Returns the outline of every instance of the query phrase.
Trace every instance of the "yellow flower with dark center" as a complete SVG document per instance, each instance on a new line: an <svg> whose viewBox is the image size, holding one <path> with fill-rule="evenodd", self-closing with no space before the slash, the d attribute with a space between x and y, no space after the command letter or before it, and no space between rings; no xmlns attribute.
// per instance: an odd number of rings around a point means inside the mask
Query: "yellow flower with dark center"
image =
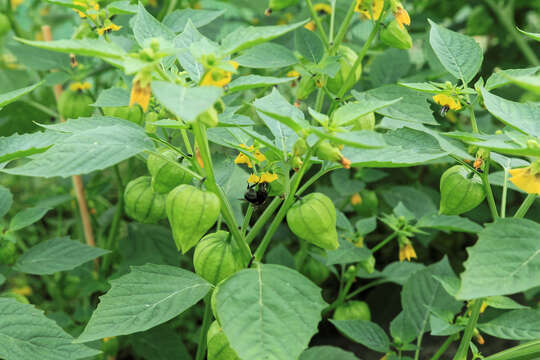
<svg viewBox="0 0 540 360"><path fill-rule="evenodd" d="M512 176L510 180L515 186L529 194L535 194L540 195L540 161L536 162L527 167L508 170Z"/></svg>
<svg viewBox="0 0 540 360"><path fill-rule="evenodd" d="M399 261L401 262L405 260L409 261L414 258L415 260L417 257L416 253L414 249L414 248L410 242L400 244L399 253Z"/></svg>
<svg viewBox="0 0 540 360"><path fill-rule="evenodd" d="M260 177L254 174L253 175L252 173L248 179L248 183L254 184L258 184L260 181Z"/></svg>
<svg viewBox="0 0 540 360"><path fill-rule="evenodd" d="M149 82L143 85L140 80L134 80L132 88L130 98L130 102L129 107L137 103L141 106L144 111L146 111L148 107L150 101L151 93L151 88Z"/></svg>
<svg viewBox="0 0 540 360"><path fill-rule="evenodd" d="M91 84L87 82L75 82L69 85L69 89L72 91L80 91L87 90L91 88Z"/></svg>
<svg viewBox="0 0 540 360"><path fill-rule="evenodd" d="M121 29L122 27L115 24L110 21L107 21L103 27L97 29L97 31L99 35L103 35L111 31L117 31Z"/></svg>
<svg viewBox="0 0 540 360"><path fill-rule="evenodd" d="M260 181L262 183L270 183L278 179L278 175L274 173L267 172L263 172L265 173L261 174Z"/></svg>
<svg viewBox="0 0 540 360"><path fill-rule="evenodd" d="M84 8L85 10L86 11L82 11L77 9L72 9L82 18L86 18L88 14L91 19L95 20L97 17L97 10L98 12L100 8L99 4L96 1L92 0L88 1L82 0L74 0L73 4Z"/></svg>
<svg viewBox="0 0 540 360"><path fill-rule="evenodd" d="M409 26L410 24L410 17L407 11L402 7L398 6L396 10L394 13L395 20L403 27L403 25L405 25Z"/></svg>
<svg viewBox="0 0 540 360"><path fill-rule="evenodd" d="M311 21L307 23L304 26L304 28L308 29L306 30L314 31L316 28L315 22L313 21Z"/></svg>
<svg viewBox="0 0 540 360"><path fill-rule="evenodd" d="M323 3L318 3L313 6L314 9L319 15L330 14L332 13L332 8L330 5Z"/></svg>
<svg viewBox="0 0 540 360"><path fill-rule="evenodd" d="M232 79L232 72L216 67L214 67L209 69L203 77L200 84L202 86L212 86L223 87L229 83ZM234 61L229 61L229 63L235 70L238 69L239 64Z"/></svg>
<svg viewBox="0 0 540 360"><path fill-rule="evenodd" d="M433 100L438 104L442 106L447 106L449 109L454 110L460 110L462 107L460 102L453 97L445 94L438 94L434 96L433 95Z"/></svg>
<svg viewBox="0 0 540 360"><path fill-rule="evenodd" d="M369 1L363 0L356 0L356 6L354 11L360 13L369 19L378 20L381 15L384 5L384 0L372 0L371 9L369 9Z"/></svg>

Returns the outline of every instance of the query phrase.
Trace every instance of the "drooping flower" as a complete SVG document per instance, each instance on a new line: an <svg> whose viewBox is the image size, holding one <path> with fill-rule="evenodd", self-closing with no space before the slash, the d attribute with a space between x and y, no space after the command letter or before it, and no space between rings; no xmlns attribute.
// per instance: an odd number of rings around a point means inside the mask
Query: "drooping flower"
<svg viewBox="0 0 540 360"><path fill-rule="evenodd" d="M141 106L144 111L146 111L150 102L151 92L150 82L145 83L147 84L142 83L140 79L134 78L137 80L134 80L131 92L129 107L137 103Z"/></svg>
<svg viewBox="0 0 540 360"><path fill-rule="evenodd" d="M74 82L69 85L69 89L72 91L80 91L87 90L91 88L91 84L88 82Z"/></svg>
<svg viewBox="0 0 540 360"><path fill-rule="evenodd" d="M357 205L362 203L362 198L360 194L358 193L354 193L351 197L350 201L352 206Z"/></svg>
<svg viewBox="0 0 540 360"><path fill-rule="evenodd" d="M405 25L409 26L410 24L410 17L408 13L403 7L399 6L398 6L394 12L393 12L395 19L400 25L401 26Z"/></svg>
<svg viewBox="0 0 540 360"><path fill-rule="evenodd" d="M260 181L262 183L270 183L278 179L278 175L274 173L266 172L265 172L261 174Z"/></svg>
<svg viewBox="0 0 540 360"><path fill-rule="evenodd" d="M356 6L354 11L360 13L369 19L378 20L381 15L384 5L384 0L372 0L371 5L371 10L369 7L370 1L366 0L356 0Z"/></svg>
<svg viewBox="0 0 540 360"><path fill-rule="evenodd" d="M409 261L414 258L416 260L417 256L413 246L409 239L408 239L404 237L399 239L399 261L401 262L405 260Z"/></svg>
<svg viewBox="0 0 540 360"><path fill-rule="evenodd" d="M433 95L433 100L438 104L444 107L445 106L452 110L460 110L462 107L460 101L453 97L449 95L443 94L438 94L434 96Z"/></svg>
<svg viewBox="0 0 540 360"><path fill-rule="evenodd" d="M260 162L264 162L266 159L265 155L263 154L258 150L257 149L254 153L254 157Z"/></svg>
<svg viewBox="0 0 540 360"><path fill-rule="evenodd" d="M248 179L248 183L254 184L258 184L260 181L260 177L255 174L251 174L249 178Z"/></svg>
<svg viewBox="0 0 540 360"><path fill-rule="evenodd" d="M538 160L527 167L522 168L518 168L509 170L509 173L513 176L509 179L515 186L529 194L535 194L540 195L540 160Z"/></svg>
<svg viewBox="0 0 540 360"><path fill-rule="evenodd" d="M314 9L319 15L330 14L332 13L332 8L329 4L323 3L318 3L313 6Z"/></svg>
<svg viewBox="0 0 540 360"><path fill-rule="evenodd" d="M311 21L307 23L304 25L304 29L305 27L306 29L311 31L315 31L316 27L316 25L314 21Z"/></svg>
<svg viewBox="0 0 540 360"><path fill-rule="evenodd" d="M236 158L235 157L234 163L239 165L244 164L245 164L250 168L254 167L253 166L251 160L248 156L243 153L239 153Z"/></svg>
<svg viewBox="0 0 540 360"><path fill-rule="evenodd" d="M73 4L78 6L84 8L84 12L78 9L72 9L82 18L86 18L87 16L94 20L96 19L98 14L97 13L100 8L99 3L93 0L74 0Z"/></svg>

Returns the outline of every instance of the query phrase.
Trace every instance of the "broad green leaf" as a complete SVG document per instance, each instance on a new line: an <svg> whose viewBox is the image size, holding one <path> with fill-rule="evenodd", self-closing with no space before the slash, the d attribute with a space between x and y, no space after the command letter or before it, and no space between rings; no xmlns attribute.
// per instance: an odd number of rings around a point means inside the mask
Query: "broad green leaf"
<svg viewBox="0 0 540 360"><path fill-rule="evenodd" d="M42 311L29 304L24 304L12 299L0 297L0 357L6 360L39 359L46 360L73 360L91 357L99 354L100 352L82 345L72 343L73 338L53 321L45 316Z"/></svg>
<svg viewBox="0 0 540 360"><path fill-rule="evenodd" d="M365 94L357 93L354 95L362 98L362 100L357 102L351 102L344 105L335 110L332 115L333 120L332 124L336 126L344 126L351 125L358 119L372 112L374 112L397 103L402 99L398 98L390 100L382 100Z"/></svg>
<svg viewBox="0 0 540 360"><path fill-rule="evenodd" d="M426 267L422 264L413 262L395 262L386 266L381 273L381 275L386 281L391 282L402 285L409 279L409 277L418 271L423 269Z"/></svg>
<svg viewBox="0 0 540 360"><path fill-rule="evenodd" d="M121 88L116 87L101 91L96 101L92 106L101 107L114 107L129 106L130 94L128 90Z"/></svg>
<svg viewBox="0 0 540 360"><path fill-rule="evenodd" d="M380 55L375 57L370 67L369 78L374 87L378 87L387 84L394 84L401 78L407 74L411 66L409 56L407 51L394 48L389 48Z"/></svg>
<svg viewBox="0 0 540 360"><path fill-rule="evenodd" d="M501 70L494 73L488 78L485 85L485 89L489 91L508 84L510 83L510 77L517 77L533 75L540 70L540 65L535 67L520 69L515 69Z"/></svg>
<svg viewBox="0 0 540 360"><path fill-rule="evenodd" d="M113 15L120 14L136 14L138 9L137 5L133 4L131 4L129 0L123 0L119 1L115 1L107 5L107 9L109 13L109 14Z"/></svg>
<svg viewBox="0 0 540 360"><path fill-rule="evenodd" d="M400 82L398 85L411 89L422 92L430 93L431 94L440 92L441 90L433 84L424 82L425 83L408 83Z"/></svg>
<svg viewBox="0 0 540 360"><path fill-rule="evenodd" d="M190 20L196 28L198 28L208 24L212 22L217 18L223 15L226 12L223 10L197 10L188 8L186 9L176 10L168 14L163 20L163 24L176 33L184 30L185 27Z"/></svg>
<svg viewBox="0 0 540 360"><path fill-rule="evenodd" d="M181 120L190 123L196 120L198 116L210 108L220 98L223 93L222 89L217 87L211 86L198 87L190 88L161 81L154 81L152 84L152 90L154 95L164 106Z"/></svg>
<svg viewBox="0 0 540 360"><path fill-rule="evenodd" d="M27 156L43 152L65 137L66 135L58 132L48 131L43 132L38 132L19 135L20 134L14 134L8 137L0 137L0 163Z"/></svg>
<svg viewBox="0 0 540 360"><path fill-rule="evenodd" d="M268 26L262 26L256 27L252 26L246 27L241 27L230 33L222 40L221 48L220 49L223 54L231 54L254 46L261 43L266 42L283 35L304 25L308 20L300 22L286 25Z"/></svg>
<svg viewBox="0 0 540 360"><path fill-rule="evenodd" d="M437 213L437 207L428 194L420 189L410 186L394 186L381 192L383 198L387 204L394 208L398 206L400 202L410 211L412 212L417 219Z"/></svg>
<svg viewBox="0 0 540 360"><path fill-rule="evenodd" d="M123 56L126 55L126 51L116 44L100 39L79 39L47 41L33 41L20 38L15 38L20 42L32 46L53 51L68 53L73 53L78 55L99 57L105 60L110 58L115 59L122 59Z"/></svg>
<svg viewBox="0 0 540 360"><path fill-rule="evenodd" d="M152 38L158 38L160 37L167 41L171 41L175 38L175 33L165 25L161 23L150 14L140 2L139 3L136 16L133 19L131 24L135 38L140 46L143 47L147 46L148 40Z"/></svg>
<svg viewBox="0 0 540 360"><path fill-rule="evenodd" d="M540 94L540 76L516 76L518 77L512 76L508 76L507 74L507 77L511 83L512 83L520 87L537 94Z"/></svg>
<svg viewBox="0 0 540 360"><path fill-rule="evenodd" d="M7 44L7 48L17 59L17 63L34 70L43 71L47 71L48 73L44 79L47 85L50 81L51 77L66 76L72 78L63 71L71 68L69 57L62 53L57 52L30 46L17 42L12 42ZM54 73L48 71L53 69L60 70Z"/></svg>
<svg viewBox="0 0 540 360"><path fill-rule="evenodd" d="M492 355L484 358L486 360L507 360L511 359L516 360L516 359L525 360L533 360L537 359L540 355L540 340L535 341L527 342L522 344L515 346Z"/></svg>
<svg viewBox="0 0 540 360"><path fill-rule="evenodd" d="M326 138L332 140L337 143L357 148L381 148L386 146L383 135L374 131L367 130L355 131L349 131L330 133L324 131L320 128L312 128L313 132L321 138Z"/></svg>
<svg viewBox="0 0 540 360"><path fill-rule="evenodd" d="M331 320L329 321L342 333L354 341L363 345L377 352L385 353L389 351L390 340L382 328L374 322L362 320Z"/></svg>
<svg viewBox="0 0 540 360"><path fill-rule="evenodd" d="M284 77L280 78L276 77L255 75L248 75L246 76L242 76L237 78L228 84L228 93L232 93L249 89L265 87L286 83L295 79L291 77Z"/></svg>
<svg viewBox="0 0 540 360"><path fill-rule="evenodd" d="M508 297L504 296L492 296L484 299L485 303L490 306L494 308L501 309L527 309L528 307L520 304Z"/></svg>
<svg viewBox="0 0 540 360"><path fill-rule="evenodd" d="M522 30L518 28L519 31L523 34L537 41L540 41L540 33L536 33L528 32Z"/></svg>
<svg viewBox="0 0 540 360"><path fill-rule="evenodd" d="M135 266L131 268L131 272L121 277L111 281L111 289L104 295L100 297L100 302L83 332L74 342L80 343L87 342L112 336L124 335L146 330L165 322L180 314L203 298L210 289L211 285L193 273L174 266L148 264L141 266Z"/></svg>
<svg viewBox="0 0 540 360"><path fill-rule="evenodd" d="M298 360L319 360L323 359L334 360L359 360L353 353L349 352L337 347L329 346L315 346L309 348L301 354Z"/></svg>
<svg viewBox="0 0 540 360"><path fill-rule="evenodd" d="M431 334L433 336L447 336L455 334L463 330L463 326L452 324L446 320L441 318L437 316L431 315L429 320L430 324Z"/></svg>
<svg viewBox="0 0 540 360"><path fill-rule="evenodd" d="M482 88L482 93L486 107L490 113L507 125L520 131L525 134L534 136L540 139L540 123L538 120L540 117L540 106L533 103L519 103L504 99L493 94Z"/></svg>
<svg viewBox="0 0 540 360"><path fill-rule="evenodd" d="M322 41L316 33L303 28L295 31L295 47L298 52L308 61L316 64L320 62L324 55L324 46Z"/></svg>
<svg viewBox="0 0 540 360"><path fill-rule="evenodd" d="M327 251L327 258L326 263L327 265L342 264L354 263L366 260L372 255L371 251L365 247L359 247L355 246L352 242L345 240L340 240L338 249L336 250Z"/></svg>
<svg viewBox="0 0 540 360"><path fill-rule="evenodd" d="M173 42L176 48L183 49L176 54L177 58L184 70L187 71L192 80L198 83L202 78L204 71L203 65L198 62L190 50L191 45L207 38L202 35L192 23L188 20L183 32L174 38Z"/></svg>
<svg viewBox="0 0 540 360"><path fill-rule="evenodd" d="M284 46L273 43L264 43L253 47L245 51L239 56L233 59L242 67L255 68L278 68L290 66L299 63L293 52Z"/></svg>
<svg viewBox="0 0 540 360"><path fill-rule="evenodd" d="M38 221L51 209L49 208L36 207L32 207L21 211L14 216L11 220L9 226L8 231L13 232L19 230L32 224Z"/></svg>
<svg viewBox="0 0 540 360"><path fill-rule="evenodd" d="M461 79L465 84L471 81L478 72L481 66L483 59L483 53L481 48L473 38L452 31L438 25L430 20L428 20L431 26L430 37L430 44L438 58L448 72L458 79Z"/></svg>
<svg viewBox="0 0 540 360"><path fill-rule="evenodd" d="M167 323L153 328L144 332L131 335L128 340L129 344L133 347L134 352L143 359L150 360L192 360L182 340L182 336L174 329L172 324ZM183 335L187 338L188 336Z"/></svg>
<svg viewBox="0 0 540 360"><path fill-rule="evenodd" d="M405 344L407 344L414 340L417 336L417 331L414 323L409 317L409 315L402 311L391 321L390 326L390 332L392 337L395 341L399 341Z"/></svg>
<svg viewBox="0 0 540 360"><path fill-rule="evenodd" d="M499 338L515 340L536 340L540 338L540 309L521 309L507 312L486 322L480 322L477 327L483 332Z"/></svg>
<svg viewBox="0 0 540 360"><path fill-rule="evenodd" d="M458 294L459 299L471 299L489 296L506 295L524 291L540 285L540 243L537 238L540 231L540 224L530 220L509 218L501 219L494 223L486 225L485 229L479 233L479 238L475 245L466 249L469 255L468 259L464 264L465 270L461 275L461 287Z"/></svg>
<svg viewBox="0 0 540 360"><path fill-rule="evenodd" d="M89 173L96 170L101 170L140 153L146 150L154 150L154 144L146 135L143 128L126 120L98 116L90 118L81 118L50 126L43 126L51 129L70 133L45 152L33 156L29 162L14 168L5 168L0 170L6 173L17 175L49 177L58 176L67 177L73 175Z"/></svg>
<svg viewBox="0 0 540 360"><path fill-rule="evenodd" d="M244 217L242 211L242 201L238 200L244 198L244 194L247 189L249 174L240 167L234 163L234 159L223 155L224 154L215 154L213 157L213 163L216 181L221 187L226 195L233 210L233 212L238 223L241 224Z"/></svg>
<svg viewBox="0 0 540 360"><path fill-rule="evenodd" d="M270 94L262 98L256 99L253 105L258 111L284 124L288 127L295 131L300 131L304 128L309 126L308 122L304 119L303 113L293 105L288 102L286 98L281 95L278 90L274 88Z"/></svg>
<svg viewBox="0 0 540 360"><path fill-rule="evenodd" d="M446 292L441 284L434 276L449 277L456 277L446 257L438 263L428 266L426 269L415 272L407 281L404 285L401 294L401 302L405 316L410 319L418 335L430 330L429 319L432 313L444 319L452 319L455 314L461 309L462 303L457 301L450 295Z"/></svg>
<svg viewBox="0 0 540 360"><path fill-rule="evenodd" d="M6 93L0 94L0 109L6 105L13 102L17 100L23 96L31 92L38 87L42 85L42 81L33 85L23 88L11 91Z"/></svg>
<svg viewBox="0 0 540 360"><path fill-rule="evenodd" d="M3 217L9 210L10 209L13 202L13 196L9 189L5 187L0 185L0 217Z"/></svg>
<svg viewBox="0 0 540 360"><path fill-rule="evenodd" d="M240 271L218 285L213 294L213 302L217 317L231 346L241 359L296 360L307 346L311 338L317 331L317 325L321 318L321 311L326 305L321 296L321 290L314 284L299 273L284 266L267 264L254 264L252 268Z"/></svg>
<svg viewBox="0 0 540 360"><path fill-rule="evenodd" d="M457 232L462 232L475 233L480 232L483 228L479 225L472 221L466 218L454 215L449 216L449 215L432 214L421 218L416 225L417 227L424 228L431 228L439 230Z"/></svg>
<svg viewBox="0 0 540 360"><path fill-rule="evenodd" d="M42 242L26 251L17 261L14 267L15 270L29 274L42 275L52 274L61 271L71 270L78 266L105 254L110 251L99 248L88 246L76 240L72 240L67 237L62 237Z"/></svg>
<svg viewBox="0 0 540 360"><path fill-rule="evenodd" d="M421 123L434 125L438 125L434 118L428 100L432 96L396 85L387 85L361 93L352 90L353 97L362 102L367 95L380 101L393 101L401 98L400 101L392 105L376 110L377 113L395 119L416 123Z"/></svg>

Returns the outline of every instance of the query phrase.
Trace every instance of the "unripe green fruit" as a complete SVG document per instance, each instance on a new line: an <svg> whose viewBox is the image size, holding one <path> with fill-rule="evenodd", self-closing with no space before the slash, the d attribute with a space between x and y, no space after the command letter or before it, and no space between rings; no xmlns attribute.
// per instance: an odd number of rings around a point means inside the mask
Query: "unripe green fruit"
<svg viewBox="0 0 540 360"><path fill-rule="evenodd" d="M368 321L371 320L371 315L369 306L366 302L353 300L344 303L336 308L333 315L333 320L364 320Z"/></svg>
<svg viewBox="0 0 540 360"><path fill-rule="evenodd" d="M218 113L214 107L210 107L209 109L198 116L197 121L199 121L206 125L208 127L216 127L218 124Z"/></svg>
<svg viewBox="0 0 540 360"><path fill-rule="evenodd" d="M240 359L232 348L231 348L228 340L222 329L217 321L214 321L210 326L207 334L207 338L208 360L240 360Z"/></svg>
<svg viewBox="0 0 540 360"><path fill-rule="evenodd" d="M80 91L75 91L67 90L63 92L58 101L58 111L60 115L66 119L76 119L80 117L87 117L92 115L94 109L90 106L93 102L92 98L88 95Z"/></svg>
<svg viewBox="0 0 540 360"><path fill-rule="evenodd" d="M323 264L309 255L304 255L298 252L295 257L296 266L298 271L316 284L321 285L330 276L330 272L327 266Z"/></svg>
<svg viewBox="0 0 540 360"><path fill-rule="evenodd" d="M183 169L164 159L154 154L149 154L147 161L147 166L149 171L152 176L152 189L156 192L162 194L167 193L177 186L183 184L189 184L192 179L192 175ZM175 151L163 148L157 151L164 157L169 159L174 162L178 161Z"/></svg>
<svg viewBox="0 0 540 360"><path fill-rule="evenodd" d="M455 165L444 172L440 180L440 188L441 196L439 213L447 215L458 215L469 211L475 208L482 203L486 196L484 187L481 178L476 174L464 166L460 165Z"/></svg>
<svg viewBox="0 0 540 360"><path fill-rule="evenodd" d="M125 209L127 215L138 222L145 223L154 223L166 217L165 204L166 196L153 191L151 185L151 177L147 176L143 176L130 181L127 185L124 193Z"/></svg>
<svg viewBox="0 0 540 360"><path fill-rule="evenodd" d="M354 210L360 215L364 217L369 217L377 214L378 204L378 199L376 193L373 191L364 189L359 192L360 198L360 202L353 204Z"/></svg>
<svg viewBox="0 0 540 360"><path fill-rule="evenodd" d="M306 153L308 149L308 145L305 139L303 138L298 138L298 139L293 146L293 150L292 148L293 154L295 156L301 156L305 154Z"/></svg>
<svg viewBox="0 0 540 360"><path fill-rule="evenodd" d="M319 159L328 161L339 162L343 156L338 148L330 143L328 140L324 140L317 146L315 150L315 154Z"/></svg>
<svg viewBox="0 0 540 360"><path fill-rule="evenodd" d="M130 121L139 125L143 125L144 119L144 115L142 109L139 105L136 104L132 106L114 107L107 107L103 108L104 114L108 116L124 119Z"/></svg>
<svg viewBox="0 0 540 360"><path fill-rule="evenodd" d="M412 46L412 40L406 28L398 23L395 19L388 26L381 31L380 36L380 40L387 45L399 49L410 49Z"/></svg>
<svg viewBox="0 0 540 360"><path fill-rule="evenodd" d="M290 164L291 168L295 171L298 171L301 167L303 164L303 163L302 159L298 156L295 156L290 158Z"/></svg>
<svg viewBox="0 0 540 360"><path fill-rule="evenodd" d="M375 129L375 114L372 112L360 117L354 121L353 128L353 130L369 130L371 131Z"/></svg>
<svg viewBox="0 0 540 360"><path fill-rule="evenodd" d="M339 61L340 65L340 69L337 73L334 78L328 78L326 85L327 87L332 93L337 94L345 84L345 82L349 75L352 69L353 65L356 61L358 56L354 50L344 45L340 45L338 49L337 55L340 56ZM355 75L355 80L353 85L361 78L362 72L362 68L361 64L356 68Z"/></svg>
<svg viewBox="0 0 540 360"><path fill-rule="evenodd" d="M281 10L287 7L292 6L297 4L299 0L269 0L268 7L268 8L272 10L272 11Z"/></svg>
<svg viewBox="0 0 540 360"><path fill-rule="evenodd" d="M191 185L182 184L173 189L167 196L166 207L167 214L172 230L174 239L178 249L185 253L199 242L199 241L214 224L217 220L220 213L220 201L216 194L207 191L203 191Z"/></svg>
<svg viewBox="0 0 540 360"><path fill-rule="evenodd" d="M296 96L297 100L303 100L307 98L316 88L316 82L313 76L306 75L308 76L302 76L302 77L299 82L297 88Z"/></svg>
<svg viewBox="0 0 540 360"><path fill-rule="evenodd" d="M359 261L359 266L363 269L369 274L373 273L375 269L375 265L376 261L375 257L372 254L369 258L360 262Z"/></svg>
<svg viewBox="0 0 540 360"><path fill-rule="evenodd" d="M17 258L17 252L16 245L9 241L5 240L0 243L0 264L11 265L16 262Z"/></svg>
<svg viewBox="0 0 540 360"><path fill-rule="evenodd" d="M4 14L0 13L0 37L1 37L7 34L11 29L11 25L8 17Z"/></svg>
<svg viewBox="0 0 540 360"><path fill-rule="evenodd" d="M215 285L244 267L241 261L241 254L227 231L219 231L205 236L196 246L193 258L194 267L197 274L211 283Z"/></svg>
<svg viewBox="0 0 540 360"><path fill-rule="evenodd" d="M312 193L299 200L291 207L287 213L287 222L291 231L297 236L308 242L325 249L334 250L339 247L338 238L336 228L336 210L334 205L330 199L325 195L321 193Z"/></svg>

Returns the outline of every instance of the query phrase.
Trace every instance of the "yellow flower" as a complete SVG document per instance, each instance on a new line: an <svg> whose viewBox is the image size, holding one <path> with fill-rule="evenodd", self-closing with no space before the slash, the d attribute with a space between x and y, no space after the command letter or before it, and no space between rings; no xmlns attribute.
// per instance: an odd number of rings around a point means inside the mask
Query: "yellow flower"
<svg viewBox="0 0 540 360"><path fill-rule="evenodd" d="M330 5L323 3L318 3L313 6L313 7L316 12L320 15L325 14L331 14L332 12L332 8Z"/></svg>
<svg viewBox="0 0 540 360"><path fill-rule="evenodd" d="M71 84L70 83L69 89L72 91L78 91L87 90L91 88L91 87L90 83L86 82L75 82Z"/></svg>
<svg viewBox="0 0 540 360"><path fill-rule="evenodd" d="M487 302L485 301L483 301L481 305L480 312L481 313L483 313L488 306Z"/></svg>
<svg viewBox="0 0 540 360"><path fill-rule="evenodd" d="M254 149L254 145L249 146L249 147L244 144L240 144L239 146L241 146L239 147L248 151L253 151Z"/></svg>
<svg viewBox="0 0 540 360"><path fill-rule="evenodd" d="M378 20L382 12L384 5L384 0L372 0L371 12L369 8L369 1L365 0L356 0L356 6L354 11L362 14L369 19Z"/></svg>
<svg viewBox="0 0 540 360"><path fill-rule="evenodd" d="M109 21L102 27L97 29L97 31L99 35L103 35L107 32L113 31L117 31L121 29L122 27L115 24L110 21Z"/></svg>
<svg viewBox="0 0 540 360"><path fill-rule="evenodd" d="M344 156L342 156L340 160L340 162L345 169L350 169L351 161L347 158Z"/></svg>
<svg viewBox="0 0 540 360"><path fill-rule="evenodd" d="M407 11L402 7L398 6L394 12L394 15L395 19L400 25L402 28L404 24L405 25L409 26L410 24L410 17Z"/></svg>
<svg viewBox="0 0 540 360"><path fill-rule="evenodd" d="M316 29L316 25L315 25L314 21L311 21L304 25L304 28L308 29L306 30L314 31Z"/></svg>
<svg viewBox="0 0 540 360"><path fill-rule="evenodd" d="M209 69L203 77L200 84L202 86L212 86L223 87L231 81L232 77L232 72L227 71L220 68L215 67ZM236 61L229 61L229 64L236 70L239 65Z"/></svg>
<svg viewBox="0 0 540 360"><path fill-rule="evenodd" d="M438 94L434 96L433 95L433 100L438 104L442 106L447 106L449 109L454 110L460 110L462 106L460 102L453 97L445 94Z"/></svg>
<svg viewBox="0 0 540 360"><path fill-rule="evenodd" d="M295 70L292 70L288 72L286 76L289 77L299 77L300 75L300 73L299 72Z"/></svg>
<svg viewBox="0 0 540 360"><path fill-rule="evenodd" d="M31 287L27 286L22 286L24 287L20 287L12 289L11 292L12 292L19 295L27 296L32 295L33 292Z"/></svg>
<svg viewBox="0 0 540 360"><path fill-rule="evenodd" d="M239 165L244 164L248 164L246 165L250 168L254 167L253 166L249 157L243 153L239 153L237 157L235 158L234 163Z"/></svg>
<svg viewBox="0 0 540 360"><path fill-rule="evenodd" d="M520 189L530 194L535 194L540 195L540 160L527 167L508 170L512 176L510 179L511 182Z"/></svg>
<svg viewBox="0 0 540 360"><path fill-rule="evenodd" d="M416 253L414 249L414 248L410 242L406 243L400 244L399 253L399 261L401 262L405 260L409 261L414 258L415 260L417 257Z"/></svg>
<svg viewBox="0 0 540 360"><path fill-rule="evenodd" d="M260 162L264 162L266 159L265 155L263 154L258 150L256 150L254 154L254 157Z"/></svg>
<svg viewBox="0 0 540 360"><path fill-rule="evenodd" d="M150 101L151 93L151 89L149 81L146 85L141 84L141 81L137 79L138 80L134 80L131 92L130 98L130 102L129 107L137 103L142 107L143 111L147 110Z"/></svg>
<svg viewBox="0 0 540 360"><path fill-rule="evenodd" d="M252 173L248 179L248 183L254 184L258 184L260 181L260 177L254 174L253 175Z"/></svg>
<svg viewBox="0 0 540 360"><path fill-rule="evenodd" d="M260 181L262 183L270 183L278 179L278 175L274 173L267 172L263 172L265 173L261 174Z"/></svg>
<svg viewBox="0 0 540 360"><path fill-rule="evenodd" d="M356 194L353 194L350 200L351 204L354 206L362 203L362 198L360 194L358 193L354 193Z"/></svg>
<svg viewBox="0 0 540 360"><path fill-rule="evenodd" d="M73 9L81 18L85 18L88 16L87 15L94 20L97 18L97 12L100 8L98 3L96 1L92 0L88 1L84 0L76 0L72 2L74 3L72 4L85 8L85 11L81 11L77 9ZM90 13L87 12L90 10Z"/></svg>

